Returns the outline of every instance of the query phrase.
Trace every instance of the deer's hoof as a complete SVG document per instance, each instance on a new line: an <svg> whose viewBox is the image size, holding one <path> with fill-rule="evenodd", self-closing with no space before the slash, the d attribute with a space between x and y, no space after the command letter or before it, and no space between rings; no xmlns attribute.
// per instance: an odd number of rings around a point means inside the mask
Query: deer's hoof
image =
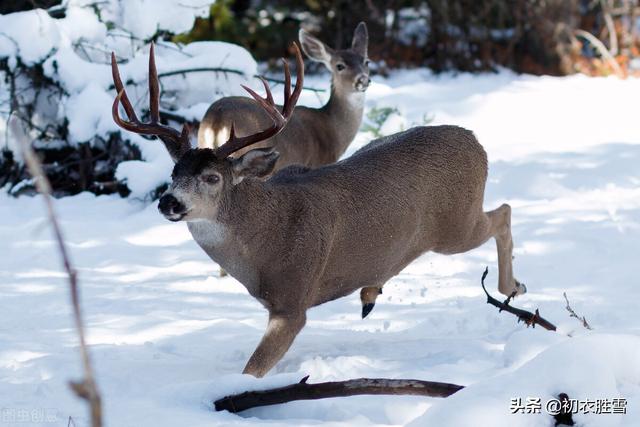
<svg viewBox="0 0 640 427"><path fill-rule="evenodd" d="M375 305L375 303L367 303L363 305L362 310L362 319L366 318L368 314L372 311Z"/></svg>
<svg viewBox="0 0 640 427"><path fill-rule="evenodd" d="M525 284L520 282L516 280L516 284L517 294L515 295L522 295L526 293L527 293L527 288Z"/></svg>

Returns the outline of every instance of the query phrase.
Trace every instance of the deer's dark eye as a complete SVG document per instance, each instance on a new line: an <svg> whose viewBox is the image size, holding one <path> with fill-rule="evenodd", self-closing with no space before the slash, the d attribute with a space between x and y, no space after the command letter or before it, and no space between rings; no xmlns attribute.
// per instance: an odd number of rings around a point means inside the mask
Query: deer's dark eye
<svg viewBox="0 0 640 427"><path fill-rule="evenodd" d="M366 59L364 62L364 65L368 67L370 64L370 60Z"/></svg>
<svg viewBox="0 0 640 427"><path fill-rule="evenodd" d="M344 70L347 67L344 64L340 63L339 62L336 66L337 70L340 71Z"/></svg>
<svg viewBox="0 0 640 427"><path fill-rule="evenodd" d="M202 181L208 184L215 184L219 182L220 178L217 174L208 174L206 175L202 175L200 178Z"/></svg>

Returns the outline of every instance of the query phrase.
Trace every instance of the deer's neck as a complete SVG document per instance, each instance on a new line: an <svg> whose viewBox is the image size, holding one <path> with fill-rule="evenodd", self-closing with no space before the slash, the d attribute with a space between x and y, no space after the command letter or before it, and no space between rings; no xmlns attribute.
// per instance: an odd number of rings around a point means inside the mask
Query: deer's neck
<svg viewBox="0 0 640 427"><path fill-rule="evenodd" d="M206 238L206 242L201 241L194 235L199 243L211 258L245 286L251 295L257 298L262 298L259 293L260 271L264 268L263 263L270 258L263 255L270 253L274 230L278 226L277 215L277 207L279 203L276 195L272 195L265 187L264 183L255 179L248 179L235 186L224 196L214 217L209 219L202 226L207 230L199 230L201 238ZM200 224L189 225L193 233ZM216 236L215 241L210 236ZM207 248L206 243L212 244Z"/></svg>
<svg viewBox="0 0 640 427"><path fill-rule="evenodd" d="M272 220L272 214L277 211L279 203L277 194L271 194L264 182L257 179L245 179L226 193L212 222L225 232L224 246L233 247L233 252L241 252L247 255L255 251L255 241L270 241L270 239L255 238L264 233L268 234L270 230L277 222Z"/></svg>
<svg viewBox="0 0 640 427"><path fill-rule="evenodd" d="M329 127L329 133L333 138L333 143L336 148L339 155L343 153L352 141L360 127L364 108L365 92L359 92L345 91L338 88L332 82L331 95L326 105L321 109L327 117L325 125Z"/></svg>

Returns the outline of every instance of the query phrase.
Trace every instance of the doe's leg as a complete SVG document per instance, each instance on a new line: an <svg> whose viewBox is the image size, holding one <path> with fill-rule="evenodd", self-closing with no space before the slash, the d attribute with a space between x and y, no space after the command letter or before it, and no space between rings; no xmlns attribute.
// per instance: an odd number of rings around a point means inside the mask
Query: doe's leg
<svg viewBox="0 0 640 427"><path fill-rule="evenodd" d="M243 373L252 375L259 378L262 377L282 358L293 342L295 338L305 324L306 320L306 316L304 313L292 315L275 314L270 313L269 319L266 331L261 341L244 368Z"/></svg>

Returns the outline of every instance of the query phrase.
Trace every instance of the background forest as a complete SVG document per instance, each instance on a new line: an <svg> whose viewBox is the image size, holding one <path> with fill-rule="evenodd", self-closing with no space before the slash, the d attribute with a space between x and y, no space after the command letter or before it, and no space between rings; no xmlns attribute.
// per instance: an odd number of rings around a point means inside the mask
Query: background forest
<svg viewBox="0 0 640 427"><path fill-rule="evenodd" d="M18 34L14 36L3 25L0 55L0 131L12 112L21 118L46 166L46 171L58 196L87 190L99 194L116 192L127 196L132 190L124 175L116 173L120 162L145 159L144 154L114 127L93 135L74 132L73 98L87 88L82 84L72 84L57 68L107 64L109 51L116 48L123 62L136 61L150 41L160 42L170 49L185 53L193 41L223 41L244 47L262 66L235 67L223 58L229 47L213 51L201 46L199 66L181 67L176 63L162 62L167 71L161 75L165 92L163 118L174 123L189 121L196 130L203 111L196 103L207 103L234 92L234 81L251 79L251 74L270 72L280 57L290 55L288 47L302 26L331 45L346 46L357 23L364 19L369 26L371 67L374 75L387 76L391 70L409 67L427 67L434 72L495 72L506 67L518 73L541 75L565 75L580 73L595 76L615 75L623 77L637 73L640 67L635 59L639 52L638 17L640 10L636 1L628 0L430 0L296 1L274 0L221 0L209 6L199 3L141 2L139 6L125 2L5 0L0 5L1 22L5 22L16 12L25 12L40 8L38 15L50 28L65 22L90 31L84 34L76 29L67 42L53 43L39 55L31 57L20 52L22 27L14 27ZM0 186L15 195L33 191L22 163L6 141L6 136L0 136ZM164 15L167 19L156 24L146 19L140 25L130 14L147 12L150 17ZM318 63L308 66L308 74L323 70ZM202 94L187 94L196 83ZM60 58L62 44L70 52ZM159 191L146 188L151 198ZM178 101L174 95L176 90L183 90ZM95 88L96 82L87 82L86 86Z"/></svg>

